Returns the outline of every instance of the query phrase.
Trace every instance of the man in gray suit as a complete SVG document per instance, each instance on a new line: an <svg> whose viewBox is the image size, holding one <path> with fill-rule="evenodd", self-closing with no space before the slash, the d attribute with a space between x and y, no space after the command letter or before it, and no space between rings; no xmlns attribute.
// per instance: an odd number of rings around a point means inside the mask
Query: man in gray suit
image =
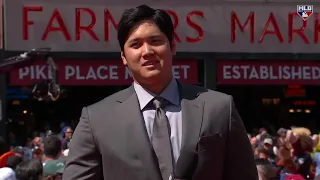
<svg viewBox="0 0 320 180"><path fill-rule="evenodd" d="M169 179L220 180L257 180L257 173L253 158L253 153L242 121L235 107L231 96L200 87L182 84L173 78L172 71L172 61L176 48L174 40L174 29L170 16L164 11L143 5L125 11L118 26L118 36L123 64L131 70L134 80L133 86L114 94L93 105L83 108L80 121L74 133L70 146L69 156L63 176L63 180L165 180Z"/></svg>

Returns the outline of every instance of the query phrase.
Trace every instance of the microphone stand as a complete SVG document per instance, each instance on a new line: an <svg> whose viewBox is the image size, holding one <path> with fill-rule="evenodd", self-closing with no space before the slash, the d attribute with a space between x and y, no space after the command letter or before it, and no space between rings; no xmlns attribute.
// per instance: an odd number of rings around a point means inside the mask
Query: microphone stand
<svg viewBox="0 0 320 180"><path fill-rule="evenodd" d="M49 72L52 76L52 79L45 80L44 82L37 83L34 87L32 93L33 93L33 97L39 101L55 101L59 98L60 94L60 88L56 81L57 66L54 61L50 54L50 52L51 48L36 48L38 49L33 49L29 51L19 55L4 59L3 61L0 61L0 73L8 73L13 70L25 67L32 64L35 60L40 59L45 59L47 63L46 64L47 67Z"/></svg>

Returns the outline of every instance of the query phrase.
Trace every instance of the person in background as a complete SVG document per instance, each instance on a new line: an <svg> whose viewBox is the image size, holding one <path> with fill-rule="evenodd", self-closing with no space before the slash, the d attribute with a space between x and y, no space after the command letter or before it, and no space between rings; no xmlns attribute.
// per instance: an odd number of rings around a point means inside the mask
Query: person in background
<svg viewBox="0 0 320 180"><path fill-rule="evenodd" d="M23 153L24 155L23 160L31 160L33 156L33 153L31 148L29 147L23 147Z"/></svg>
<svg viewBox="0 0 320 180"><path fill-rule="evenodd" d="M48 161L55 160L59 159L62 154L61 144L61 140L55 135L52 135L48 137L44 140L44 152L43 165L45 165Z"/></svg>
<svg viewBox="0 0 320 180"><path fill-rule="evenodd" d="M61 180L65 165L65 162L64 162L60 160L53 160L46 163L46 164L43 168L43 177L44 175L45 180Z"/></svg>
<svg viewBox="0 0 320 180"><path fill-rule="evenodd" d="M316 177L318 175L320 175L320 147L318 146L314 149L316 149L313 157L313 161L315 165L316 168L315 173Z"/></svg>
<svg viewBox="0 0 320 180"><path fill-rule="evenodd" d="M270 162L269 159L269 153L265 148L261 147L257 148L256 160L257 159L261 159L266 160Z"/></svg>
<svg viewBox="0 0 320 180"><path fill-rule="evenodd" d="M62 145L62 150L64 150L68 149L68 146L72 137L73 131L70 126L66 126L68 127L63 128L64 138L63 136Z"/></svg>
<svg viewBox="0 0 320 180"><path fill-rule="evenodd" d="M252 137L250 140L250 141L252 148L253 149L257 148L258 144L258 139L256 137Z"/></svg>
<svg viewBox="0 0 320 180"><path fill-rule="evenodd" d="M41 137L37 136L36 137L35 136L31 142L31 145L30 146L32 149L36 147L41 148L39 149L43 150L43 139Z"/></svg>
<svg viewBox="0 0 320 180"><path fill-rule="evenodd" d="M32 159L37 159L41 161L43 156L43 152L42 149L41 149L37 146L35 146L35 147L31 149L32 155Z"/></svg>
<svg viewBox="0 0 320 180"><path fill-rule="evenodd" d="M41 161L43 156L44 147L43 140L41 137L37 136L35 137L34 138L32 142L32 146L31 144L32 150L33 158L38 159Z"/></svg>
<svg viewBox="0 0 320 180"><path fill-rule="evenodd" d="M24 156L24 151L22 146L17 146L13 148L12 151L15 155L16 156L21 157L23 160Z"/></svg>
<svg viewBox="0 0 320 180"><path fill-rule="evenodd" d="M43 180L43 167L40 161L36 159L31 159L33 160L28 160L23 162L18 165L15 171L15 175L17 180Z"/></svg>
<svg viewBox="0 0 320 180"><path fill-rule="evenodd" d="M53 130L47 130L45 133L45 138L50 136L55 134L51 131Z"/></svg>
<svg viewBox="0 0 320 180"><path fill-rule="evenodd" d="M290 178L288 179L291 180L290 177L294 177L295 175L299 175L298 170L298 166L293 160L293 159L288 158L283 160L283 164L282 169L281 169L279 174L280 176L280 180L289 180L287 179L285 178ZM294 180L296 179L291 179ZM278 168L277 170L279 170Z"/></svg>
<svg viewBox="0 0 320 180"><path fill-rule="evenodd" d="M16 178L14 170L11 170L13 169L6 167L2 167L4 168L0 168L0 180L16 180Z"/></svg>
<svg viewBox="0 0 320 180"><path fill-rule="evenodd" d="M64 131L63 131L66 126L68 126L66 122L61 122L60 124L60 128L61 130L59 134L58 135L58 136L62 141L64 137Z"/></svg>
<svg viewBox="0 0 320 180"><path fill-rule="evenodd" d="M14 170L15 170L18 165L22 162L23 162L23 159L21 157L17 156L12 156L8 158L6 167L10 168Z"/></svg>
<svg viewBox="0 0 320 180"><path fill-rule="evenodd" d="M313 160L311 156L311 153L318 142L314 141L315 136L314 138L311 133L311 132L308 128L302 127L294 127L296 128L292 128L290 132L289 130L288 139L290 140L293 149L292 154L294 162L297 166L298 167L297 172L299 174L305 178L306 179L310 179L312 175L311 171L310 173L310 168L313 163ZM318 137L317 139L316 137L317 141L319 141Z"/></svg>
<svg viewBox="0 0 320 180"><path fill-rule="evenodd" d="M279 135L278 139L279 143L278 141L279 144L284 144L287 140L286 139L286 135L288 130L283 128L280 128L277 132L278 137Z"/></svg>
<svg viewBox="0 0 320 180"><path fill-rule="evenodd" d="M263 141L262 146L268 153L269 161L273 163L275 163L276 159L275 161L276 156L273 151L273 140L270 138L265 138Z"/></svg>
<svg viewBox="0 0 320 180"><path fill-rule="evenodd" d="M14 155L14 154L10 149L6 141L1 136L0 139L0 168L6 167L6 164L7 160L9 157Z"/></svg>
<svg viewBox="0 0 320 180"><path fill-rule="evenodd" d="M290 149L288 147L284 146L280 146L278 151L277 154L277 160L276 164L277 170L277 174L280 175L280 173L286 166L288 170L291 173L295 172L295 168L290 168L290 164L293 160L293 158L291 156Z"/></svg>
<svg viewBox="0 0 320 180"><path fill-rule="evenodd" d="M259 145L262 145L263 144L265 139L268 139L266 138L272 139L272 137L268 132L266 128L260 128L259 133L259 138L260 136L259 141Z"/></svg>
<svg viewBox="0 0 320 180"><path fill-rule="evenodd" d="M320 174L316 176L314 180L320 180Z"/></svg>
<svg viewBox="0 0 320 180"><path fill-rule="evenodd" d="M256 159L255 162L256 164L259 177L259 180L278 180L279 178L276 173L276 170L271 164L268 160L264 159Z"/></svg>

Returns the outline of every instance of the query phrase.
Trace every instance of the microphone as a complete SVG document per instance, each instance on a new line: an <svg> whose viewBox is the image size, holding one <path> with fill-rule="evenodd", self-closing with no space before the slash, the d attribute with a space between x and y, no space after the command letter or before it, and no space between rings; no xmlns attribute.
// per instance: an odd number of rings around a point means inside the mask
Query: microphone
<svg viewBox="0 0 320 180"><path fill-rule="evenodd" d="M57 84L52 80L45 80L35 85L32 91L33 98L39 101L44 101L49 102L58 100L58 99L60 96L60 86Z"/></svg>
<svg viewBox="0 0 320 180"><path fill-rule="evenodd" d="M13 70L25 67L29 65L32 65L34 60L39 59L45 59L47 62L47 66L49 71L52 75L52 79L49 79L36 84L32 90L33 98L39 101L56 101L60 96L60 88L58 84L56 82L56 75L57 67L49 53L51 49L52 48L37 48L13 57L7 58L2 61L0 61L0 73L7 73Z"/></svg>
<svg viewBox="0 0 320 180"><path fill-rule="evenodd" d="M54 101L58 100L59 97L61 92L60 87L56 82L56 76L57 66L54 62L51 56L47 56L47 64L48 70L51 74L52 75L52 79L49 79L41 82L35 85L33 91L32 90L33 97L39 101L46 101L51 102L49 101Z"/></svg>
<svg viewBox="0 0 320 180"><path fill-rule="evenodd" d="M0 73L8 73L13 70L16 69L18 69L32 64L32 61L29 60L31 60L30 57L27 56L27 53L24 53L17 56L14 56L0 61Z"/></svg>
<svg viewBox="0 0 320 180"><path fill-rule="evenodd" d="M25 52L19 55L4 59L5 60L0 61L0 73L8 73L13 70L25 67L32 64L33 62L33 60L41 58L47 58L50 48L40 48L36 49L33 49L27 52Z"/></svg>

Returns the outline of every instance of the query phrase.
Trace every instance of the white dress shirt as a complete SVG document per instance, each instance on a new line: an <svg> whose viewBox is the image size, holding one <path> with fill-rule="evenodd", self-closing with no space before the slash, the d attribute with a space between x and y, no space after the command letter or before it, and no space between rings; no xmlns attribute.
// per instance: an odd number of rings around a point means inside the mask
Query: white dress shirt
<svg viewBox="0 0 320 180"><path fill-rule="evenodd" d="M171 102L163 108L166 113L166 115L170 124L171 132L171 136L170 136L174 159L176 163L180 153L182 137L182 118L180 101L179 94L179 90L178 86L177 81L173 78L167 87L163 91L159 96ZM155 115L155 109L147 108L146 107L148 104L156 95L145 89L137 83L134 83L134 88L137 95L140 107L144 120L146 128L150 141L152 141L153 126Z"/></svg>

